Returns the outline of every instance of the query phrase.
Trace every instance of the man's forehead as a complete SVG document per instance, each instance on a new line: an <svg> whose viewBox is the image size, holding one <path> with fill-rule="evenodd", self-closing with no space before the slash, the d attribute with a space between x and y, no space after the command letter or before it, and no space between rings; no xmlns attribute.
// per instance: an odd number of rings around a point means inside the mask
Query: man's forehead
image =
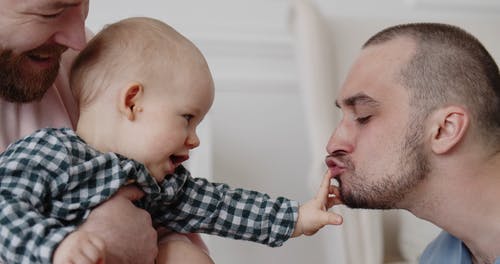
<svg viewBox="0 0 500 264"><path fill-rule="evenodd" d="M14 1L22 8L27 8L39 10L50 9L57 9L74 6L78 5L84 2L84 0L8 0L10 1Z"/></svg>
<svg viewBox="0 0 500 264"><path fill-rule="evenodd" d="M364 105L374 105L378 104L378 98L379 93L386 89L388 85L380 79L380 75L372 73L369 70L357 68L352 70L351 76L347 78L339 92L335 101L336 106L340 108L347 107L354 107L359 104Z"/></svg>
<svg viewBox="0 0 500 264"><path fill-rule="evenodd" d="M366 104L370 98L378 101L388 96L395 96L406 89L402 89L401 82L401 70L407 64L413 53L415 48L413 41L407 38L396 38L396 39L380 44L364 48L352 66L343 85L336 102L340 105L353 106L352 102Z"/></svg>

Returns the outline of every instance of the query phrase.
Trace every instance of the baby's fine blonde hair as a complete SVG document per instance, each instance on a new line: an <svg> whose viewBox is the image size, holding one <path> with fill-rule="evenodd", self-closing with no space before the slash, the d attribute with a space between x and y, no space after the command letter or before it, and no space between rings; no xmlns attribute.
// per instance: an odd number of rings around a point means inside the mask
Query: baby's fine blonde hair
<svg viewBox="0 0 500 264"><path fill-rule="evenodd" d="M160 75L174 75L178 61L187 59L198 64L207 64L202 55L194 44L168 25L156 19L143 17L134 17L125 19L106 26L91 40L86 47L76 58L71 68L70 75L70 85L80 109L87 107L110 88L112 82L121 81L125 78L131 81L136 81L146 85L148 79Z"/></svg>

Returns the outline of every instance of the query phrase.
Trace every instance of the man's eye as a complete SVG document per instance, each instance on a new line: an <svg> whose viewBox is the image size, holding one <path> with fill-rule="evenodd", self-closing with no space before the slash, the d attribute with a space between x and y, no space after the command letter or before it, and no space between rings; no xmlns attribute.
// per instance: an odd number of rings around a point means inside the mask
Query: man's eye
<svg viewBox="0 0 500 264"><path fill-rule="evenodd" d="M356 122L358 122L360 124L365 124L369 121L372 116L370 115L368 116L360 117L356 118Z"/></svg>
<svg viewBox="0 0 500 264"><path fill-rule="evenodd" d="M39 16L45 19L53 19L58 17L62 14L62 10L61 12L52 13L48 14L39 14Z"/></svg>

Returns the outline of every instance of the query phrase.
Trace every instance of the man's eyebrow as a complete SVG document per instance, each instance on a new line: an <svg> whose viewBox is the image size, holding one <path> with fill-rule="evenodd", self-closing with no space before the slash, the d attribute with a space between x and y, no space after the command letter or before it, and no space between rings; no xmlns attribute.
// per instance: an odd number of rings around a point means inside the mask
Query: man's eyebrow
<svg viewBox="0 0 500 264"><path fill-rule="evenodd" d="M79 0L61 0L59 1L51 1L45 5L42 3L38 6L39 10L43 5L45 9L56 10L70 7L74 7L79 5L83 2Z"/></svg>
<svg viewBox="0 0 500 264"><path fill-rule="evenodd" d="M70 7L74 7L80 5L81 3L81 1L58 1L53 3L52 4L51 2L50 7L54 9L58 9Z"/></svg>
<svg viewBox="0 0 500 264"><path fill-rule="evenodd" d="M337 99L335 102L336 107L341 108L341 105L343 105L353 107L359 105L366 105L375 107L379 106L380 103L376 100L369 96L363 93L359 93L357 94L349 97L342 100L342 104L340 104L339 103Z"/></svg>

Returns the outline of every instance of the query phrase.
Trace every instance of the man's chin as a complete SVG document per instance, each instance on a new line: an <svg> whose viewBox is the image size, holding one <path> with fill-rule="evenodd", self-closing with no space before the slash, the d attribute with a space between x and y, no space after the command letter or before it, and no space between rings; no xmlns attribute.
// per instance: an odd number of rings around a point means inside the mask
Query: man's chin
<svg viewBox="0 0 500 264"><path fill-rule="evenodd" d="M50 86L45 89L41 90L39 89L34 92L30 92L20 93L19 91L15 92L5 92L2 87L1 89L0 87L0 97L9 102L14 103L27 103L40 101L50 87Z"/></svg>
<svg viewBox="0 0 500 264"><path fill-rule="evenodd" d="M0 81L0 97L7 101L15 103L26 103L41 100L50 87L53 85L58 74L60 65L60 58L61 52L55 50L51 56L43 57L39 56L35 57L26 53L15 55L12 51L8 50L0 52Z"/></svg>
<svg viewBox="0 0 500 264"><path fill-rule="evenodd" d="M368 190L354 190L346 188L341 188L341 195L343 204L352 209L392 209L393 207L392 202L380 200L375 196Z"/></svg>
<svg viewBox="0 0 500 264"><path fill-rule="evenodd" d="M59 65L53 65L51 68L43 70L26 68L12 72L1 72L0 75L4 81L0 84L0 95L4 100L15 103L27 103L41 100L46 93L54 83L58 73Z"/></svg>
<svg viewBox="0 0 500 264"><path fill-rule="evenodd" d="M397 208L394 201L377 201L360 198L347 197L343 197L343 204L352 209L371 209L384 210L395 209Z"/></svg>

